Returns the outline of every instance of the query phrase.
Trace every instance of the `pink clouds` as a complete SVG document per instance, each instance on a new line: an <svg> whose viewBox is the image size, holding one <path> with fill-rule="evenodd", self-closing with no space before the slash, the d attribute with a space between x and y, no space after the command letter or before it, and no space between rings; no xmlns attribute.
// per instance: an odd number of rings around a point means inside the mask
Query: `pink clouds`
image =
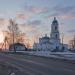
<svg viewBox="0 0 75 75"><path fill-rule="evenodd" d="M8 19L0 18L0 25L8 25L9 24L9 20Z"/></svg>
<svg viewBox="0 0 75 75"><path fill-rule="evenodd" d="M61 19L75 19L75 15L64 15L59 17L63 18Z"/></svg>
<svg viewBox="0 0 75 75"><path fill-rule="evenodd" d="M21 20L25 19L25 20L30 18L34 16L35 15L39 14L40 13L44 13L49 11L48 8L42 7L31 6L27 6L23 9L25 10L19 11L16 13L16 19L23 19Z"/></svg>
<svg viewBox="0 0 75 75"><path fill-rule="evenodd" d="M25 6L25 9L24 10L31 12L35 14L44 13L49 11L50 10L46 7L33 6Z"/></svg>
<svg viewBox="0 0 75 75"><path fill-rule="evenodd" d="M22 19L26 19L28 17L24 15L25 14L20 13L19 14L18 13L16 17Z"/></svg>
<svg viewBox="0 0 75 75"><path fill-rule="evenodd" d="M32 12L37 13L44 13L48 11L48 8L44 8L38 7L32 7L31 10Z"/></svg>
<svg viewBox="0 0 75 75"><path fill-rule="evenodd" d="M52 10L53 13L48 15L46 18L51 18L55 16L60 18L63 19L75 19L75 7L71 5L67 6L69 5L65 6L64 4L64 6L60 5L57 5L53 7Z"/></svg>
<svg viewBox="0 0 75 75"><path fill-rule="evenodd" d="M33 14L29 12L21 11L20 11L16 13L16 19L20 19L25 20L30 18Z"/></svg>

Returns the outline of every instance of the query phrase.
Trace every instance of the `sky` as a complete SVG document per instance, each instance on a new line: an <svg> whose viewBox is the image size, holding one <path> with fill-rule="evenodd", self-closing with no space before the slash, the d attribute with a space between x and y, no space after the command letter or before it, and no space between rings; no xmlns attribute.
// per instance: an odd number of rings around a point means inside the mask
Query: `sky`
<svg viewBox="0 0 75 75"><path fill-rule="evenodd" d="M7 30L8 23L11 18L16 20L16 21L19 25L20 30L25 33L26 33L26 34L31 40L33 42L38 40L38 38L44 36L45 34L49 34L47 35L50 36L51 28L51 24L53 20L54 16L55 18L56 16L59 23L60 37L61 38L64 33L64 43L68 43L68 41L72 38L75 33L75 0L0 0L0 30Z"/></svg>

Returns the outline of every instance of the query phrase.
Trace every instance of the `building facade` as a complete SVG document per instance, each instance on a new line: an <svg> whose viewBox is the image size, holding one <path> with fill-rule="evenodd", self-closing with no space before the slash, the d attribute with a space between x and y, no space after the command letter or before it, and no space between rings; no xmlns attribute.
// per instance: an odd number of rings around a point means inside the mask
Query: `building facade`
<svg viewBox="0 0 75 75"><path fill-rule="evenodd" d="M41 50L46 51L66 51L68 47L68 45L61 43L60 35L59 30L59 24L57 20L56 21L56 17L54 17L54 19L51 25L51 30L50 37L47 36L47 33L44 37L40 38L39 39L39 43L34 43L33 48L35 50L36 50L43 51Z"/></svg>

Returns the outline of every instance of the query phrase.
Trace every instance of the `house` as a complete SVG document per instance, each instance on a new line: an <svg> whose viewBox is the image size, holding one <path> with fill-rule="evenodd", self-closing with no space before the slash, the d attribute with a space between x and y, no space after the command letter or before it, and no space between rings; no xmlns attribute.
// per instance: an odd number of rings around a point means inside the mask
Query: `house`
<svg viewBox="0 0 75 75"><path fill-rule="evenodd" d="M27 49L25 45L20 43L13 43L15 44L11 44L9 47L10 52L11 51L15 50L16 51L27 51Z"/></svg>

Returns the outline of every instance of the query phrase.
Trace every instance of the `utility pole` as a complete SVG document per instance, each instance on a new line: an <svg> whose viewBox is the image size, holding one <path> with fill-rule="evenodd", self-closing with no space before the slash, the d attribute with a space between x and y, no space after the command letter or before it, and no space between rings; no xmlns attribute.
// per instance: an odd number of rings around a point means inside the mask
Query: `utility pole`
<svg viewBox="0 0 75 75"><path fill-rule="evenodd" d="M75 35L74 35L73 46L74 44L74 50L75 48Z"/></svg>
<svg viewBox="0 0 75 75"><path fill-rule="evenodd" d="M64 38L64 34L62 34L62 44L63 46Z"/></svg>
<svg viewBox="0 0 75 75"><path fill-rule="evenodd" d="M64 34L62 32L62 42L61 40L62 46L62 51L64 49L63 45L64 39Z"/></svg>

